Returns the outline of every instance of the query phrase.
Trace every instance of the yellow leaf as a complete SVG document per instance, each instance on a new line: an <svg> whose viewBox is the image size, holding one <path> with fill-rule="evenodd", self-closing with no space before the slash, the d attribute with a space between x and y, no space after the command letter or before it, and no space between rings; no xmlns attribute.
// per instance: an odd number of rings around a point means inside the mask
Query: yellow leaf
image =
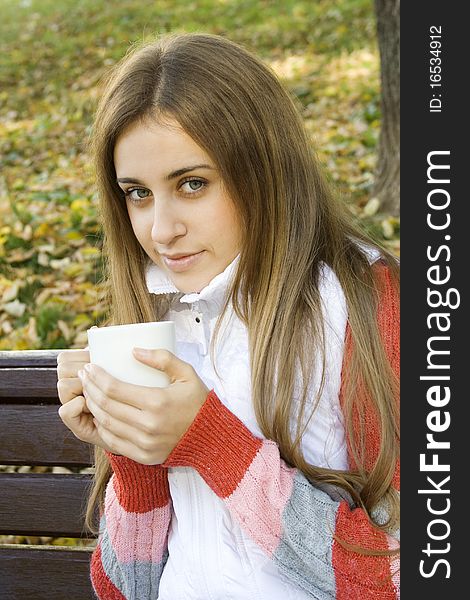
<svg viewBox="0 0 470 600"><path fill-rule="evenodd" d="M68 232L65 237L70 240L81 240L83 237L84 236L80 233L76 231L70 231L72 232Z"/></svg>
<svg viewBox="0 0 470 600"><path fill-rule="evenodd" d="M76 315L74 319L73 320L72 325L75 327L87 326L92 323L91 319L85 313L81 313L81 314Z"/></svg>
<svg viewBox="0 0 470 600"><path fill-rule="evenodd" d="M2 297L2 301L3 303L7 303L12 301L16 299L19 292L20 286L18 282L14 282L10 287L5 290Z"/></svg>
<svg viewBox="0 0 470 600"><path fill-rule="evenodd" d="M73 277L87 273L89 269L87 264L75 263L73 263L69 265L63 270L64 274L70 277Z"/></svg>
<svg viewBox="0 0 470 600"><path fill-rule="evenodd" d="M50 230L50 226L47 222L43 222L36 228L32 236L36 239L43 237L48 234Z"/></svg>
<svg viewBox="0 0 470 600"><path fill-rule="evenodd" d="M101 253L101 251L97 248L91 247L88 247L81 249L81 254L82 254L84 258L90 258L94 259L99 257Z"/></svg>
<svg viewBox="0 0 470 600"><path fill-rule="evenodd" d="M87 200L82 198L80 198L73 201L70 206L72 210L77 211L81 211L85 209L87 209L89 204Z"/></svg>
<svg viewBox="0 0 470 600"><path fill-rule="evenodd" d="M77 539L73 538L68 538L60 537L62 538L57 538L53 540L52 540L51 544L57 546L76 546L77 544Z"/></svg>
<svg viewBox="0 0 470 600"><path fill-rule="evenodd" d="M54 289L48 288L44 288L37 296L35 302L37 306L43 305L54 292Z"/></svg>

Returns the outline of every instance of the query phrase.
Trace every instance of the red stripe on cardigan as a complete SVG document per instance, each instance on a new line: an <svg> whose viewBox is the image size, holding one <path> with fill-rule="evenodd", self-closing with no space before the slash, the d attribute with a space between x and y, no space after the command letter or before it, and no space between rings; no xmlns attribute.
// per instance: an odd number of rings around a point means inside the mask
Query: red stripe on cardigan
<svg viewBox="0 0 470 600"><path fill-rule="evenodd" d="M374 270L378 283L379 299L377 316L378 326L384 346L385 352L389 360L392 369L399 382L400 372L400 327L399 292L393 281L388 267L382 263L376 263ZM364 390L359 387L358 392L363 394L362 401L364 406L362 426L366 434L365 445L365 467L368 472L372 470L378 457L380 446L380 428L378 415L371 403L364 394ZM350 326L346 325L345 346L343 363L342 382L340 393L340 404L343 409L345 400L344 389L347 373L347 368L352 352L352 338ZM399 478L400 464L398 460L395 470L394 478L392 484L398 491L400 488L400 482ZM358 411L353 412L353 426L358 432L361 418ZM355 468L355 464L348 438L348 457L351 470ZM399 394L397 389L396 402L399 406Z"/></svg>
<svg viewBox="0 0 470 600"><path fill-rule="evenodd" d="M131 513L144 513L167 505L170 500L170 493L166 470L160 465L143 465L125 457L106 452L115 475L113 482L115 492L118 500L123 509Z"/></svg>
<svg viewBox="0 0 470 600"><path fill-rule="evenodd" d="M110 580L104 570L101 559L101 547L98 545L94 551L91 558L90 567L91 577L94 588L97 595L100 599L111 600L126 600L125 596L118 590Z"/></svg>
<svg viewBox="0 0 470 600"><path fill-rule="evenodd" d="M397 590L391 576L392 556L375 557L373 561L366 555L346 550L339 542L334 540L332 560L335 572L337 592L337 600L396 600ZM399 299L398 291L392 280L388 267L380 263L374 267L379 286L379 301L377 318L386 353L395 374L399 377L399 350L400 328ZM386 535L372 526L361 509L350 510L343 502L338 512L336 524L336 535L340 540L359 547L379 550L388 548L388 539ZM370 402L365 399L364 428L366 433L365 448L365 468L371 470L377 459L380 446L380 429L377 415L371 407ZM343 373L347 370L347 364L352 352L352 336L348 325L346 333ZM399 489L399 476L400 468L398 460L392 485ZM353 426L358 427L359 413L353 413ZM350 466L354 469L354 462L348 445ZM344 397L342 388L339 401L343 407ZM364 591L368 586L370 590L365 597ZM396 402L400 402L397 394Z"/></svg>
<svg viewBox="0 0 470 600"><path fill-rule="evenodd" d="M191 425L171 453L164 464L165 467L190 466L197 470L219 497L225 498L231 495L241 481L262 445L263 440L255 437L251 433L237 417L227 409L221 411L221 404L215 392L211 390L205 402Z"/></svg>

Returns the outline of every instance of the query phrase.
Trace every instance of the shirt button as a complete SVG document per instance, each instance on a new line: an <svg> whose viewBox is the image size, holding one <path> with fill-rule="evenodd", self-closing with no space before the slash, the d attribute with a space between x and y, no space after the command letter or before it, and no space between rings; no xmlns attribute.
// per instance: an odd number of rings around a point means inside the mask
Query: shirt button
<svg viewBox="0 0 470 600"><path fill-rule="evenodd" d="M196 317L195 320L197 323L200 323L201 321L200 317Z"/></svg>

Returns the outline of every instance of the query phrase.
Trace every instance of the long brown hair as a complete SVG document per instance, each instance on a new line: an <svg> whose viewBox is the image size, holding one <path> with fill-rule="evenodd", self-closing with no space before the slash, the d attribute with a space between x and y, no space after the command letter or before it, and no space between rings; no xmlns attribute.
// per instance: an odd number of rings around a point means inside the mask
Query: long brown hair
<svg viewBox="0 0 470 600"><path fill-rule="evenodd" d="M376 245L356 228L344 206L332 196L305 131L298 107L271 70L243 47L218 36L206 34L172 34L132 50L111 73L98 108L91 140L98 187L110 294L110 322L117 324L162 319L172 302L171 295L157 296L148 293L144 276L148 258L134 236L122 192L116 182L113 154L116 141L128 126L138 120L174 120L213 159L240 216L246 234L240 253L239 266L224 307L231 305L248 329L253 407L263 436L277 442L284 460L302 471L313 483L339 485L371 516L378 504L387 501L391 519L376 526L392 529L398 522L398 503L391 486L398 453L397 381L384 350L377 324L378 292L374 274L360 242ZM344 290L353 345L345 391L345 424L355 464L354 471L339 471L322 468L306 463L301 450L300 439L313 410L308 395L314 352L321 358L325 372L322 308L319 292L320 273L323 263L331 267ZM358 405L355 392L360 385L367 391L368 406L379 418L381 447L374 467L368 470L363 456L364 432L354 427L354 415L366 409ZM105 455L98 447L96 454L96 475L87 513L89 526L95 504L101 505L110 471ZM394 277L398 277L396 260L381 248L382 260L388 265ZM294 387L300 379L302 389L300 405L294 402ZM290 425L292 415L298 424L293 440Z"/></svg>

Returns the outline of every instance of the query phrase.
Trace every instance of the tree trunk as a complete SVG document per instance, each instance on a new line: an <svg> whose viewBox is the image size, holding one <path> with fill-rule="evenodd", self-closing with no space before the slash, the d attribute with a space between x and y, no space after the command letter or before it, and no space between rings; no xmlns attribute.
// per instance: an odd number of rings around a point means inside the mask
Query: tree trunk
<svg viewBox="0 0 470 600"><path fill-rule="evenodd" d="M371 196L379 199L381 212L397 216L400 209L400 18L400 0L374 0L377 25L377 33L381 66L381 98L382 120L378 146L378 164Z"/></svg>

